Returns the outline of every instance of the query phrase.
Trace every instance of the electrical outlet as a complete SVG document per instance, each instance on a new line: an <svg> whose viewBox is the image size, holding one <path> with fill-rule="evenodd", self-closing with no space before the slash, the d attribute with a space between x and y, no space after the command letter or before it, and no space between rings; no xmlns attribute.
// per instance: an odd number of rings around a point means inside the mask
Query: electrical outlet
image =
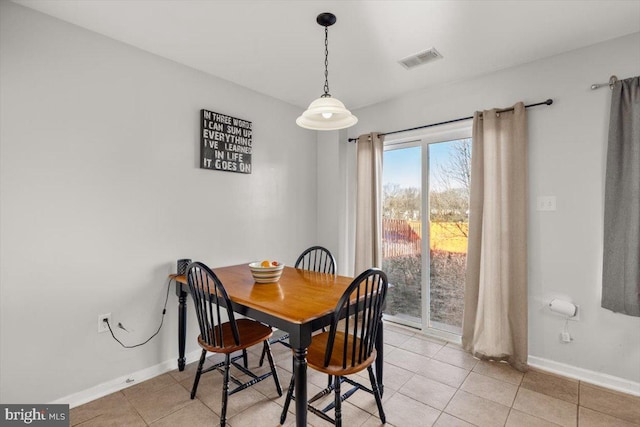
<svg viewBox="0 0 640 427"><path fill-rule="evenodd" d="M573 340L572 339L569 332L561 332L561 341L565 343L569 343Z"/></svg>
<svg viewBox="0 0 640 427"><path fill-rule="evenodd" d="M106 313L108 314L102 314L98 316L98 333L102 333L108 331L109 329L107 324L105 321L105 319L109 321L110 325L111 323L111 313Z"/></svg>

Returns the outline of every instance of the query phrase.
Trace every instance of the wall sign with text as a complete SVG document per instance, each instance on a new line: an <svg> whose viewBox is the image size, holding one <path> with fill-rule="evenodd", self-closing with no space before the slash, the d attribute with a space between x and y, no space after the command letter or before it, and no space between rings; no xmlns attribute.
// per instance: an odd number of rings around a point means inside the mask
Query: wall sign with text
<svg viewBox="0 0 640 427"><path fill-rule="evenodd" d="M200 167L204 169L220 170L241 173L250 174L252 169L252 123L248 121L202 109L201 114L201 156Z"/></svg>

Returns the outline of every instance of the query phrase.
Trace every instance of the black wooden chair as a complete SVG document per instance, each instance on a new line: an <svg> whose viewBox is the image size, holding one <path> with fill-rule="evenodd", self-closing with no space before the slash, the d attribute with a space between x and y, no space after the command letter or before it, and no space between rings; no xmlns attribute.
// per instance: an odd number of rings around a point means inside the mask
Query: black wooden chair
<svg viewBox="0 0 640 427"><path fill-rule="evenodd" d="M321 246L313 246L302 252L295 264L295 268L324 273L335 274L336 270L336 263L333 256L329 250ZM271 344L279 343L291 348L288 342L289 334L282 334L269 340ZM265 355L264 350L260 359L259 366L263 365Z"/></svg>
<svg viewBox="0 0 640 427"><path fill-rule="evenodd" d="M354 279L337 304L329 331L314 335L308 350L307 361L308 367L336 378L327 387L308 400L308 410L336 426L342 426L341 402L349 397L358 390L363 390L374 395L382 423L387 423L381 401L381 397L372 367L376 357L375 344L379 326L382 320L382 310L388 287L388 282L385 273L378 269L369 269ZM295 387L295 374L291 381L279 423L284 424ZM372 388L369 388L346 376L359 372L367 368ZM321 410L311 404L334 391L334 401ZM353 387L341 395L341 385L344 381ZM332 419L327 412L335 408L335 415Z"/></svg>
<svg viewBox="0 0 640 427"><path fill-rule="evenodd" d="M268 341L272 334L271 328L257 321L243 318L236 320L231 306L231 302L221 282L212 270L200 262L194 262L189 265L186 273L188 284L194 303L200 331L198 343L203 348L191 393L191 400L195 397L199 381L202 374L216 369L223 374L222 408L220 418L220 426L225 426L228 396L245 389L273 375L278 395L282 396L282 390ZM262 343L270 365L270 371L260 376L256 375L244 366L235 361L241 359L247 348ZM224 354L225 360L203 371L203 366L207 352ZM229 373L232 365L250 378L243 382ZM229 391L229 379L237 386ZM241 354L231 357L234 352Z"/></svg>
<svg viewBox="0 0 640 427"><path fill-rule="evenodd" d="M321 246L312 246L304 251L298 258L295 264L295 268L298 268L306 270L331 274L335 274L336 270L336 263L333 256L329 250Z"/></svg>

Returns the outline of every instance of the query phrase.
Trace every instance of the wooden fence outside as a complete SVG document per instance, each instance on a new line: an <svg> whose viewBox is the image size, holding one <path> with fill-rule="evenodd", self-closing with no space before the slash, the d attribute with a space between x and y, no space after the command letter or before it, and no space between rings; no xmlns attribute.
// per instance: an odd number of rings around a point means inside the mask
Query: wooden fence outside
<svg viewBox="0 0 640 427"><path fill-rule="evenodd" d="M422 244L420 225L420 221L410 221L398 219L391 219L383 218L382 223L383 233L382 246L383 258L390 258L400 256L417 255L421 254Z"/></svg>

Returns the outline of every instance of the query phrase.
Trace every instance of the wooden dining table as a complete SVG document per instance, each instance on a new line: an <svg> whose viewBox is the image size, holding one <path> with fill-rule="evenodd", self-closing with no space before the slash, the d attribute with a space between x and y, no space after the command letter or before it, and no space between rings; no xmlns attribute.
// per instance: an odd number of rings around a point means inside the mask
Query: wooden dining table
<svg viewBox="0 0 640 427"><path fill-rule="evenodd" d="M213 268L214 272L222 282L230 298L234 312L257 320L289 333L289 340L292 350L295 381L296 426L307 426L307 349L311 342L313 332L329 325L338 301L353 279L345 276L314 272L285 266L282 275L277 283L259 284L255 282L247 263L227 267ZM179 355L178 366L181 372L185 366L185 345L187 322L187 302L189 291L185 275L169 275L176 283L176 292L179 301L178 314L179 323L178 344ZM377 358L375 364L377 381L382 395L383 389L383 328L381 324L376 339Z"/></svg>

